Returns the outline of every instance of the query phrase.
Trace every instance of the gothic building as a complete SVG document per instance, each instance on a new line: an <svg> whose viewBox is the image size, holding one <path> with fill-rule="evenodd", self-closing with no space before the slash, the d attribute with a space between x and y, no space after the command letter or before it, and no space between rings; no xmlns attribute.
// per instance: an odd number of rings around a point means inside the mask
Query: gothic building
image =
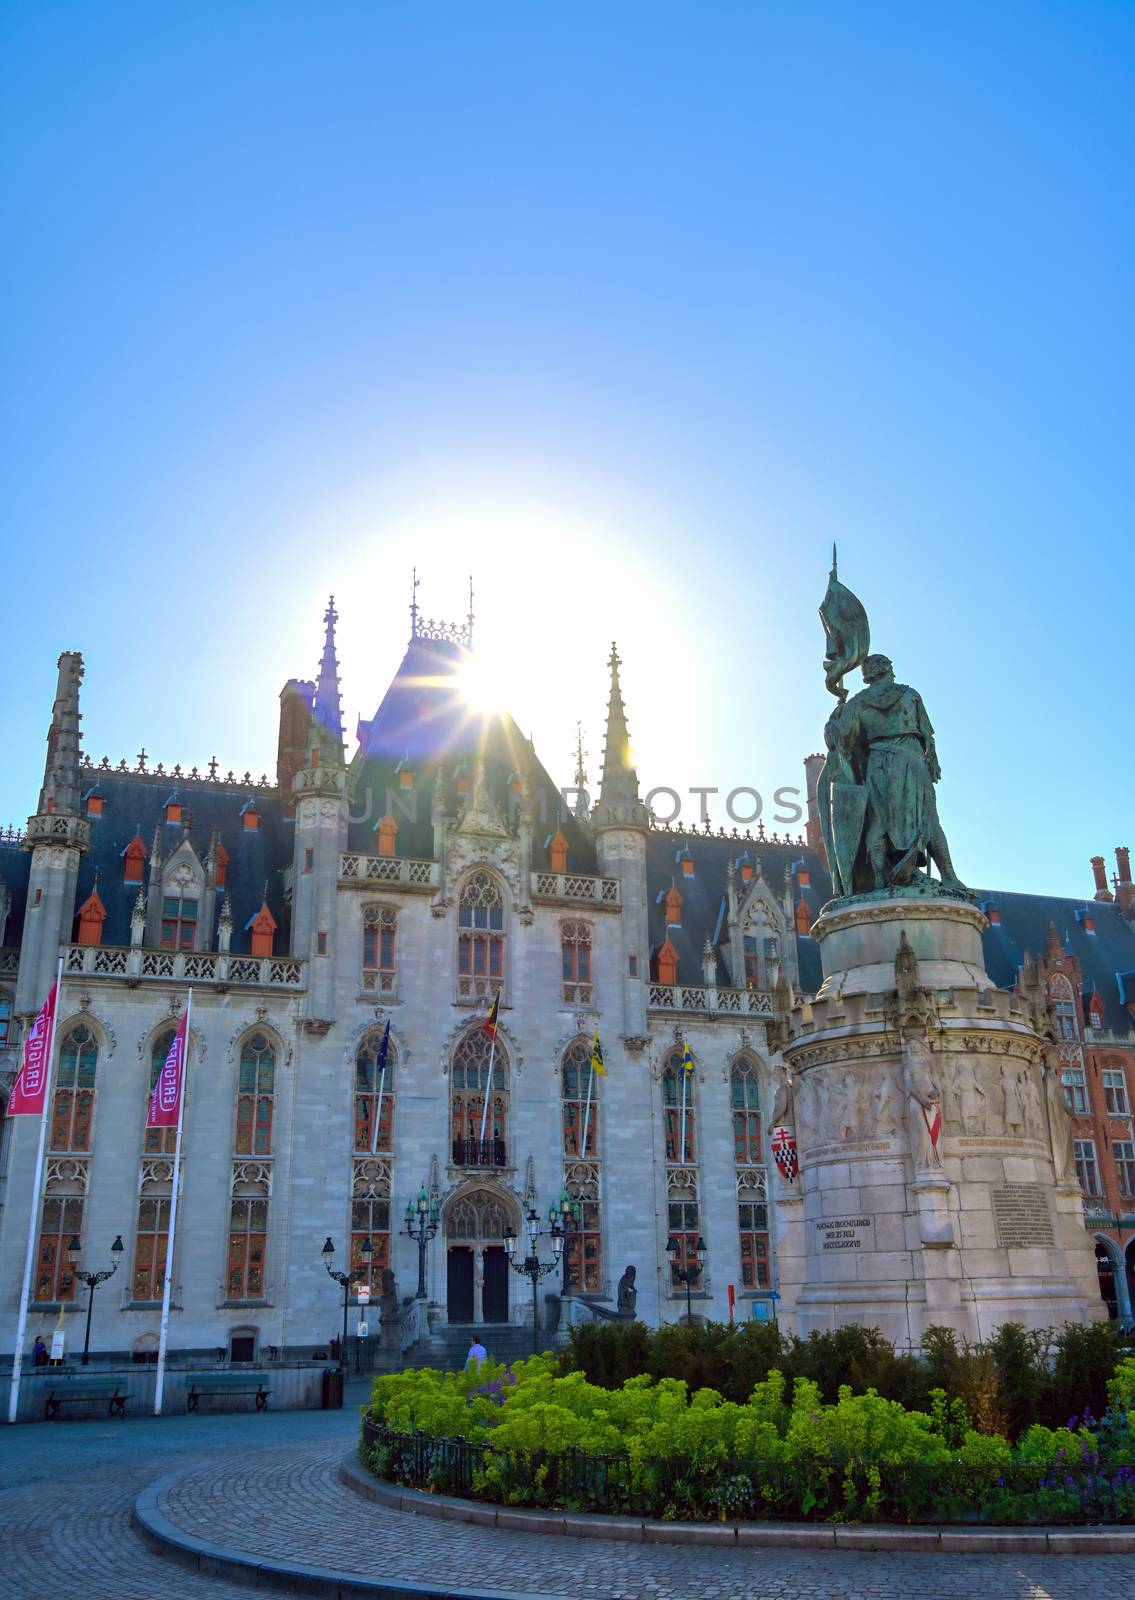
<svg viewBox="0 0 1135 1600"><path fill-rule="evenodd" d="M95 762L80 747L81 656L61 655L42 791L25 831L0 834L0 1100L10 1085L21 1039L64 960L45 1186L39 1204L29 1340L81 1303L68 1245L78 1238L83 1267L100 1267L120 1234L125 1267L101 1293L93 1348L126 1355L155 1346L173 1178L173 1132L145 1129L146 1100L191 986L193 1003L170 1352L326 1350L342 1304L320 1261L325 1238L372 1280L389 1265L405 1291L417 1280L417 1247L400 1231L406 1206L425 1188L441 1220L427 1257L427 1295L451 1323L513 1323L530 1314L529 1286L507 1268L504 1231L567 1197L564 1269L542 1287L569 1296L574 1315L612 1307L622 1269L637 1266L638 1314L651 1323L685 1314L688 1268L695 1312L719 1318L775 1315L780 1174L769 1155L770 1060L819 982L819 956L808 930L831 890L813 823L804 837L658 825L640 798L614 650L599 795L569 803L510 717L472 719L459 682L470 632L415 621L404 661L349 759L344 744L331 605L318 677L283 687L275 780L219 772ZM1075 1157L1101 1243L1104 1293L1131 1314L1118 1218L1135 1211L1135 891L1123 850L1113 896L1098 865L1093 901L982 892L986 965L998 985L1024 992L1051 1038L1079 1124ZM0 1152L0 1348L12 1347L38 1130L24 1117L4 1124ZM494 996L500 1000L495 1044L482 1026ZM596 1030L607 1073L591 1070Z"/></svg>

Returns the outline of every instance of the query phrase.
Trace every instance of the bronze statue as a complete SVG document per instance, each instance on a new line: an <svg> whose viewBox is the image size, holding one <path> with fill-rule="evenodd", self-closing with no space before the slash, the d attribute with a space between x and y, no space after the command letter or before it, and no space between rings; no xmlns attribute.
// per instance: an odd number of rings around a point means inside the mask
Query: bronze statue
<svg viewBox="0 0 1135 1600"><path fill-rule="evenodd" d="M637 1297L637 1290L635 1286L636 1268L632 1265L628 1265L619 1281L617 1289L617 1307L619 1316L634 1318L636 1309Z"/></svg>
<svg viewBox="0 0 1135 1600"><path fill-rule="evenodd" d="M866 614L859 600L837 580L834 550L833 566L821 613L828 645L825 661L826 686L841 702L824 729L828 756L818 782L817 803L830 872L837 897L932 883L928 868L937 865L943 888L966 893L955 873L937 812L934 786L941 777L932 727L918 692L895 681L889 657L870 653ZM849 699L841 680L854 666L862 666L866 687Z"/></svg>

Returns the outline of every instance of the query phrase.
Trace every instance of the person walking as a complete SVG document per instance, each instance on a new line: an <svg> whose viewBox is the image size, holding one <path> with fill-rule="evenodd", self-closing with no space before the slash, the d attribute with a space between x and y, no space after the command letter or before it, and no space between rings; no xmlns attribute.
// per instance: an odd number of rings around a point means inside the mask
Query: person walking
<svg viewBox="0 0 1135 1600"><path fill-rule="evenodd" d="M468 1371L472 1367L478 1370L483 1362L488 1358L487 1350L479 1341L475 1333L471 1339L470 1347L466 1358L464 1370Z"/></svg>

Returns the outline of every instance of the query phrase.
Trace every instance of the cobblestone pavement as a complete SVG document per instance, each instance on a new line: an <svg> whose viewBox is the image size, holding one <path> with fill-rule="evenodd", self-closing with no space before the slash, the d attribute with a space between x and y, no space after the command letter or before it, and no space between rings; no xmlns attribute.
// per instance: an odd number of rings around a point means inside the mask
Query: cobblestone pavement
<svg viewBox="0 0 1135 1600"><path fill-rule="evenodd" d="M1135 1557L951 1556L636 1545L514 1532L414 1517L365 1502L336 1480L336 1468L355 1437L357 1413L349 1408L339 1413L308 1412L35 1425L4 1431L0 1453L0 1597L9 1600L54 1600L70 1592L94 1600L246 1600L250 1589L187 1571L149 1552L129 1525L131 1503L142 1486L172 1472L179 1475L163 1495L161 1509L178 1527L201 1538L260 1555L416 1581L600 1600L908 1600L985 1600L1081 1600L1098 1593L1112 1600L1135 1600Z"/></svg>

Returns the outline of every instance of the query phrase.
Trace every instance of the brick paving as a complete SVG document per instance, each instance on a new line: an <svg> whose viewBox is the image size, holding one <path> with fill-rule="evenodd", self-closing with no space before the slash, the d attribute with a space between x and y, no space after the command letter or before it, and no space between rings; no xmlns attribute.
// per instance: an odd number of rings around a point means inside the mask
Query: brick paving
<svg viewBox="0 0 1135 1600"><path fill-rule="evenodd" d="M355 1437L357 1412L290 1413L34 1425L5 1431L0 1456L0 1598L13 1600L55 1600L67 1592L98 1600L247 1600L250 1589L183 1569L148 1551L129 1524L131 1503L142 1487L167 1474L178 1473L160 1500L163 1513L186 1533L252 1554L415 1582L601 1600L866 1600L1083 1600L1098 1593L1112 1600L1135 1600L1135 1556L958 1556L820 1551L714 1549L547 1536L418 1518L365 1502L336 1480L337 1465Z"/></svg>

